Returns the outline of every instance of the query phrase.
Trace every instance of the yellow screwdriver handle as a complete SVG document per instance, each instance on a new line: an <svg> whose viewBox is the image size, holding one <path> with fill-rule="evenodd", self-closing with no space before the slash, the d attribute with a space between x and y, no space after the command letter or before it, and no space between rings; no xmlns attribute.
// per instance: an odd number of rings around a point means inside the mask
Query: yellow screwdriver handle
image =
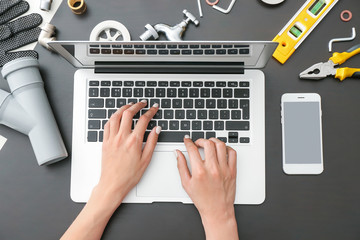
<svg viewBox="0 0 360 240"><path fill-rule="evenodd" d="M335 76L335 78L341 79L339 80L342 81L347 78L349 77L360 78L360 68L352 68L344 67L346 68L341 68L337 69Z"/></svg>
<svg viewBox="0 0 360 240"><path fill-rule="evenodd" d="M354 50L350 49L349 51L340 53L336 52L335 52L329 60L332 60L334 64L338 64L340 65L350 58L354 56L355 55L360 53L360 45L357 45L355 49Z"/></svg>

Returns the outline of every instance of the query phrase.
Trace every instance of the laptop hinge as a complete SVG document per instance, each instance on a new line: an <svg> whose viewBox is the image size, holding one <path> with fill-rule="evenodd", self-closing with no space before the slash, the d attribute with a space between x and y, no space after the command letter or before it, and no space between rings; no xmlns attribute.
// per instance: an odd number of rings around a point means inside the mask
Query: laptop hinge
<svg viewBox="0 0 360 240"><path fill-rule="evenodd" d="M144 62L97 62L96 61L94 69L95 73L141 73L147 74L148 73L166 74L170 73L183 74L244 74L244 62L217 62L215 63L207 62Z"/></svg>

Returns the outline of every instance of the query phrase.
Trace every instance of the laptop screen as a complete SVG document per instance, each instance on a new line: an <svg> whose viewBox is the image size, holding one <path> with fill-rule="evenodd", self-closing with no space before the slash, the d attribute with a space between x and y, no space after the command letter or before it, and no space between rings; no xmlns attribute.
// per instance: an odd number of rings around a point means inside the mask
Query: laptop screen
<svg viewBox="0 0 360 240"><path fill-rule="evenodd" d="M143 42L139 41L129 42L99 42L77 41L55 41L48 44L55 50L76 67L81 68L130 68L192 68L196 69L201 68L213 69L214 68L227 68L231 69L242 68L261 68L265 66L276 47L278 43L252 41L248 42L238 41L191 41L173 42L163 41Z"/></svg>

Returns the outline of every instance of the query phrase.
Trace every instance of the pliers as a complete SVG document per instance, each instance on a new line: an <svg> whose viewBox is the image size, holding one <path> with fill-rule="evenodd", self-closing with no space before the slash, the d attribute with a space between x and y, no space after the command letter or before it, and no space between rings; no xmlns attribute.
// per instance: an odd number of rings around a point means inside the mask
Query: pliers
<svg viewBox="0 0 360 240"><path fill-rule="evenodd" d="M340 53L336 52L331 56L327 62L322 62L315 64L309 68L304 71L300 73L300 78L303 79L319 80L327 77L328 76L334 76L342 81L349 77L356 78L360 78L360 68L339 68L338 66L355 55L360 53L360 43L345 52Z"/></svg>

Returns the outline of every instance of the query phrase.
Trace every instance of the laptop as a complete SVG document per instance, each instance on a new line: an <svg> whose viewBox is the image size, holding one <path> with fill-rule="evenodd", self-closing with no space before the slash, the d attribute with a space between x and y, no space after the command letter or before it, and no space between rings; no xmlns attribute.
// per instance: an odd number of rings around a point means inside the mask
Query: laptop
<svg viewBox="0 0 360 240"><path fill-rule="evenodd" d="M104 125L116 109L130 102L136 102L146 99L151 107L156 101L160 106L159 111L149 125L149 130L158 125L163 127L152 159L142 179L123 201L126 203L174 202L193 203L182 187L173 150L178 148L187 156L183 140L184 135L189 135L192 139L216 137L237 151L237 184L235 204L261 204L265 199L265 95L264 86L265 76L259 69L265 66L277 46L278 43L254 41L193 41L171 42L160 41L144 42L99 42L77 41L57 41L48 43L52 48L79 70L74 73L73 129L71 183L71 199L76 202L87 202L94 186L99 182L101 167L101 150ZM147 109L145 108L134 117L133 126L136 122Z"/></svg>

